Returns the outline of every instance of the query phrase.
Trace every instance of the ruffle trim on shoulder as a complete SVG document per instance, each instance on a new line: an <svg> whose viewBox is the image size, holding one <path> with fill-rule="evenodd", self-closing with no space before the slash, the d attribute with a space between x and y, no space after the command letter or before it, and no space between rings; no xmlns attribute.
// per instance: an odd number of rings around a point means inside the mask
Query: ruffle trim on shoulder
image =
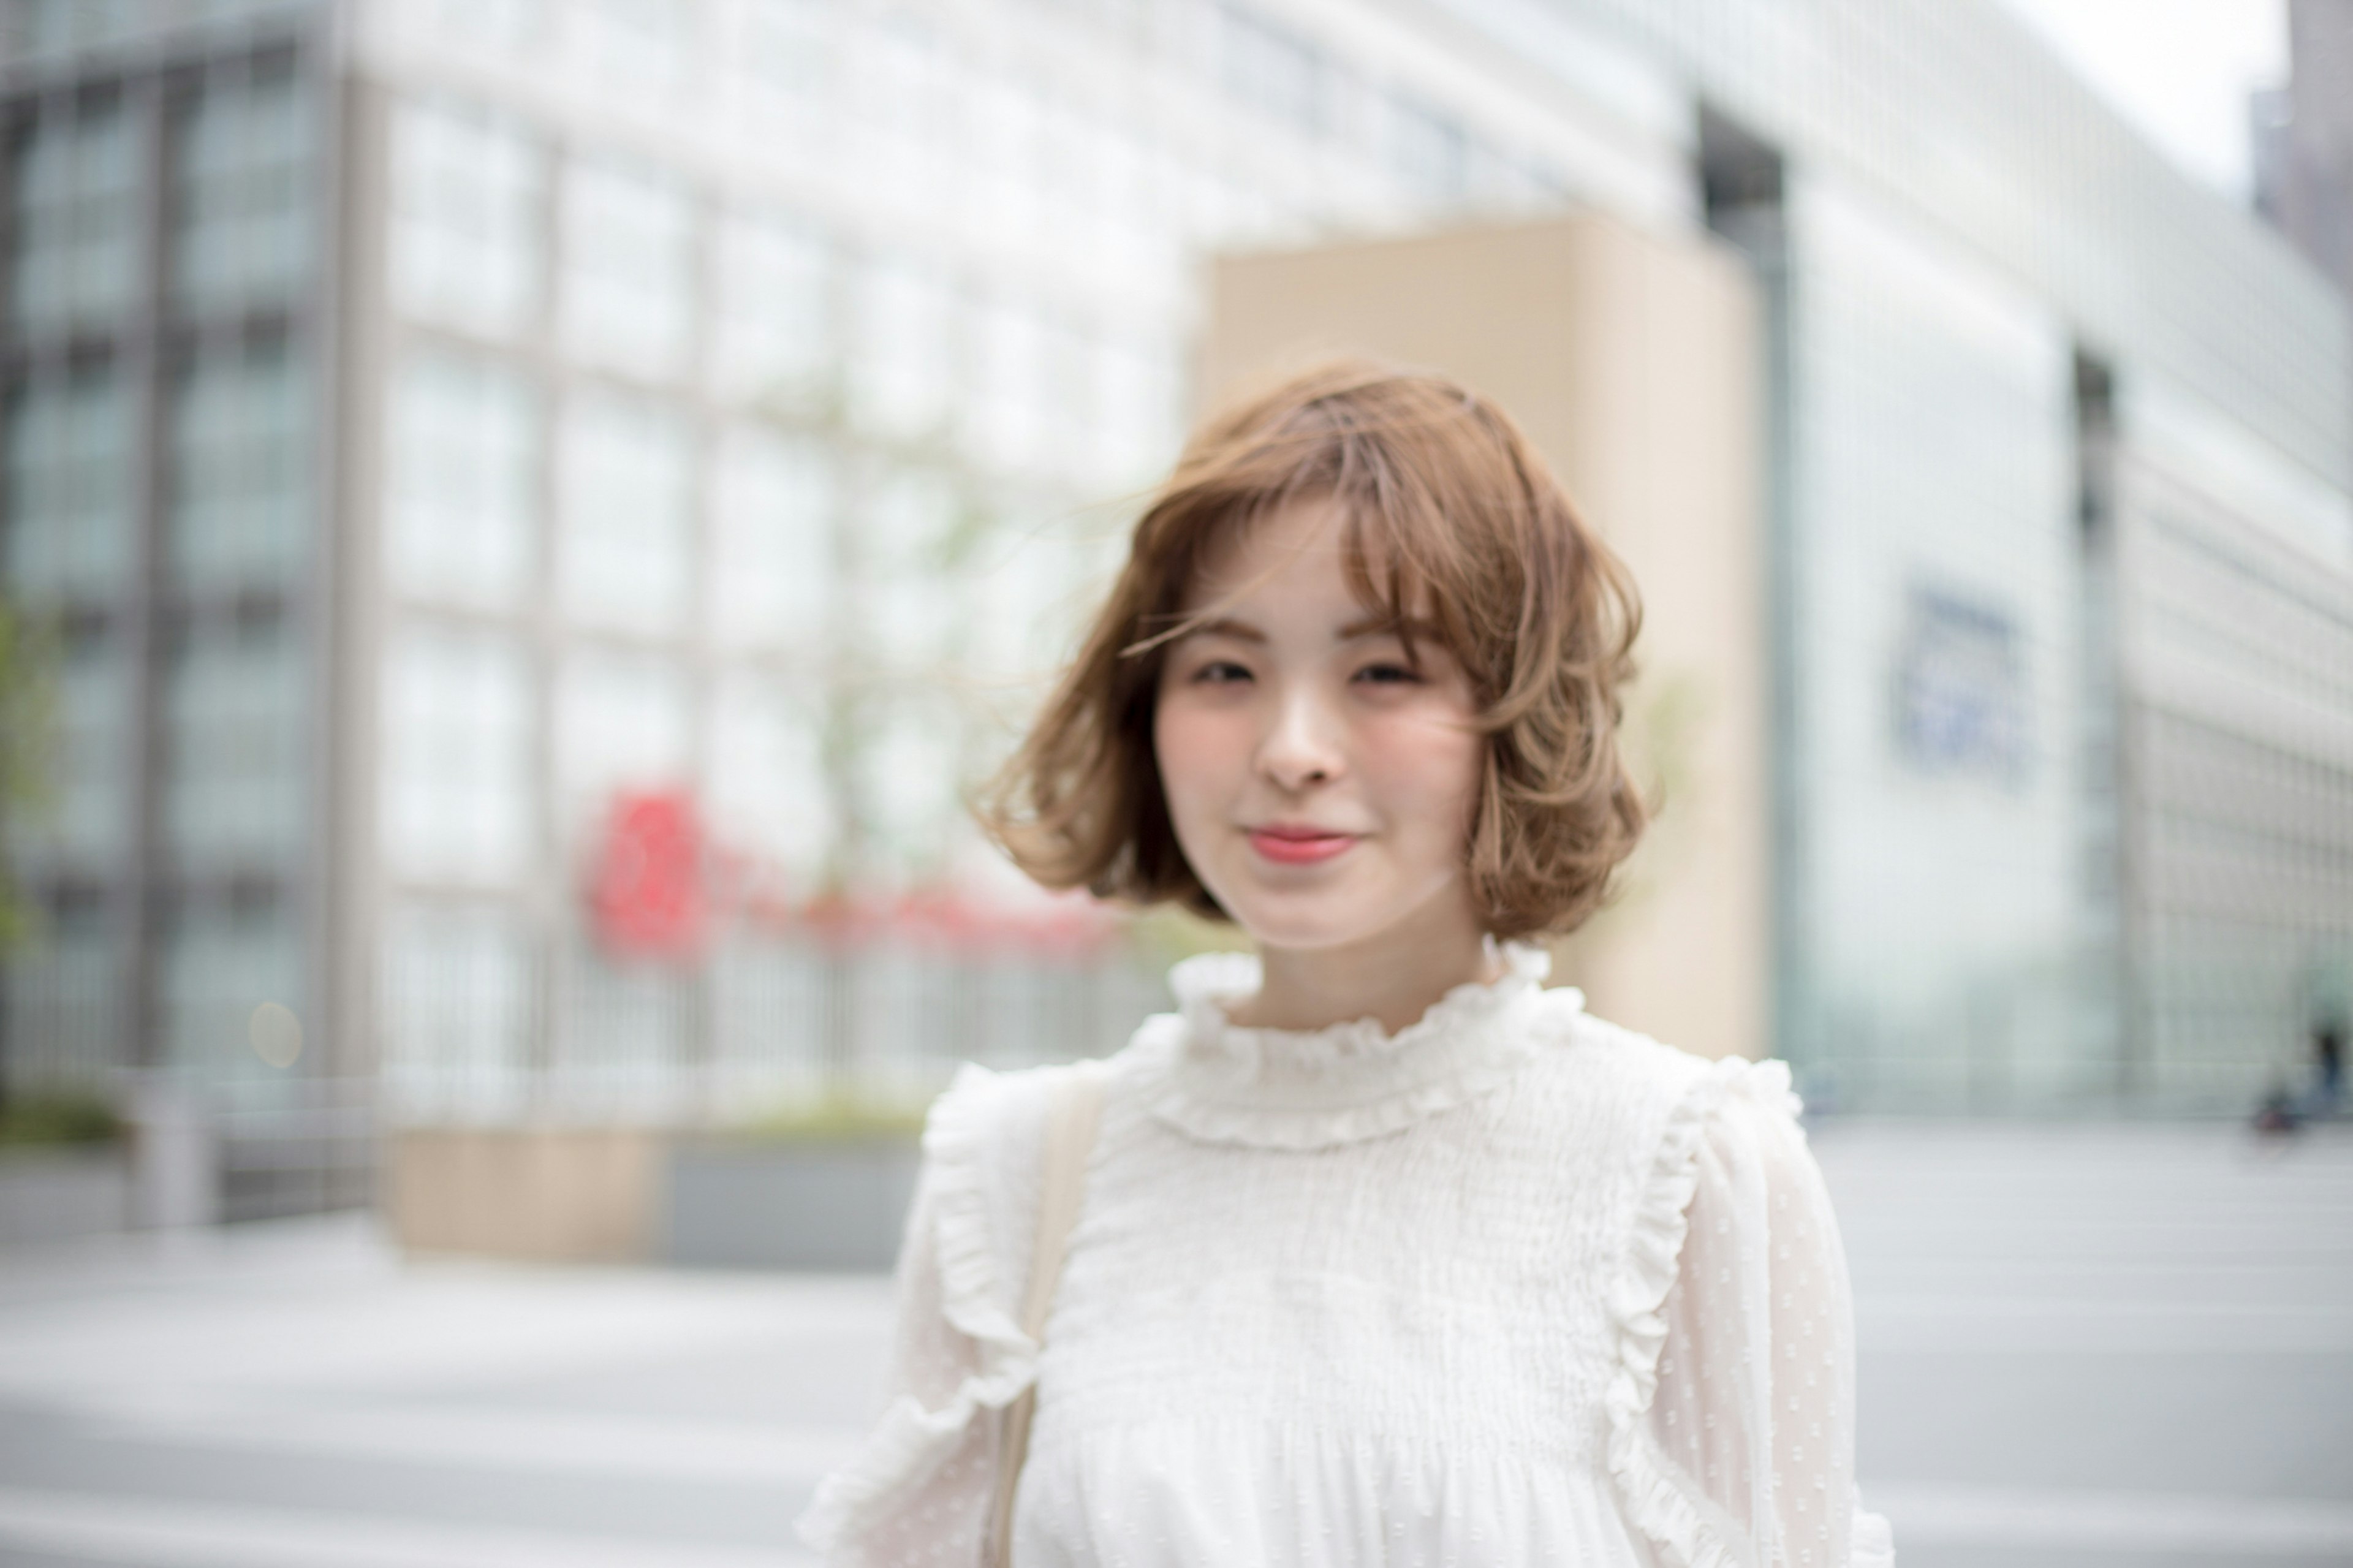
<svg viewBox="0 0 2353 1568"><path fill-rule="evenodd" d="M1236 1026L1226 1017L1225 1004L1256 992L1261 972L1254 956L1219 953L1186 960L1169 976L1179 1003L1179 1035L1166 1089L1152 1105L1156 1119L1201 1142L1298 1151L1322 1149L1386 1135L1499 1089L1551 1037L1542 1019L1581 1011L1582 994L1573 989L1542 991L1549 956L1533 946L1508 942L1500 946L1498 979L1454 986L1418 1020L1392 1036L1369 1017L1306 1032Z"/></svg>
<svg viewBox="0 0 2353 1568"><path fill-rule="evenodd" d="M934 1243L946 1321L978 1346L978 1366L940 1407L927 1408L911 1395L896 1401L852 1459L826 1478L796 1527L805 1542L823 1552L861 1536L887 1516L898 1497L926 1480L953 1453L979 1413L1010 1405L1036 1379L1039 1346L1021 1330L1009 1305L1017 1281L1002 1280L984 1192L1001 1080L987 1069L966 1063L934 1107L926 1121L922 1146L933 1185Z"/></svg>
<svg viewBox="0 0 2353 1568"><path fill-rule="evenodd" d="M1849 1568L1894 1568L1894 1549L1891 1527L1885 1516L1862 1511L1859 1502L1852 1515Z"/></svg>
<svg viewBox="0 0 2353 1568"><path fill-rule="evenodd" d="M998 1257L991 1230L985 1193L995 1106L1003 1084L989 1069L966 1062L927 1119L923 1142L924 1157L935 1172L935 1238L947 1321L981 1345L983 1360L1034 1356L1038 1348L1015 1320L1013 1303L1018 1281L1000 1279Z"/></svg>
<svg viewBox="0 0 2353 1568"><path fill-rule="evenodd" d="M1712 1063L1684 1089L1670 1114L1638 1194L1628 1253L1608 1304L1617 1330L1618 1354L1604 1401L1609 1417L1608 1466L1636 1527L1668 1552L1680 1568L1741 1568L1740 1559L1696 1500L1672 1475L1644 1422L1657 1391L1660 1358L1668 1331L1664 1307L1675 1280L1698 1182L1698 1150L1708 1122L1729 1096L1739 1095L1795 1116L1800 1108L1785 1062L1732 1058Z"/></svg>

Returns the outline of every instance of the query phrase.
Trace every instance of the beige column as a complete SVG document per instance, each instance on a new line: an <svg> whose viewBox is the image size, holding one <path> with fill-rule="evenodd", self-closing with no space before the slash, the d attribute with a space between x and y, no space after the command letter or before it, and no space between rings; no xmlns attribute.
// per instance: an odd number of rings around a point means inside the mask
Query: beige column
<svg viewBox="0 0 2353 1568"><path fill-rule="evenodd" d="M1661 808L1613 902L1556 950L1556 979L1584 986L1595 1013L1704 1055L1760 1055L1769 1049L1769 775L1759 305L1743 263L1716 241L1646 234L1597 215L1217 260L1197 383L1208 403L1241 378L1333 353L1365 353L1450 372L1509 411L1538 447L1580 508L1635 572L1646 609L1627 725L1638 777Z"/></svg>

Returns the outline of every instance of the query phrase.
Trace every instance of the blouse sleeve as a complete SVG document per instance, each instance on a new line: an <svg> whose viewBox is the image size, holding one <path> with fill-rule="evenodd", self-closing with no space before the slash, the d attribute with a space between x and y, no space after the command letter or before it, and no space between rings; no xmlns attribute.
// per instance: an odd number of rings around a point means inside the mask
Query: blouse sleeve
<svg viewBox="0 0 2353 1568"><path fill-rule="evenodd" d="M865 1568L914 1564L977 1568L983 1558L987 1512L996 1487L1000 1412L1034 1381L1037 1348L1006 1310L1010 1285L998 1260L1007 1212L1035 1205L1022 1172L985 1158L985 1147L1004 1133L1008 1110L1002 1082L978 1068L969 1068L933 1110L924 1136L924 1160L906 1227L896 1274L896 1328L888 1409L855 1457L821 1482L813 1503L797 1522L797 1532L830 1563Z"/></svg>
<svg viewBox="0 0 2353 1568"><path fill-rule="evenodd" d="M1700 1121L1693 1145L1692 1190L1680 1262L1661 1311L1665 1324L1647 1432L1667 1484L1684 1495L1696 1515L1692 1567L1892 1568L1894 1552L1885 1520L1861 1512L1854 1477L1855 1384L1852 1292L1842 1247L1823 1180L1798 1124L1780 1063L1758 1064Z"/></svg>

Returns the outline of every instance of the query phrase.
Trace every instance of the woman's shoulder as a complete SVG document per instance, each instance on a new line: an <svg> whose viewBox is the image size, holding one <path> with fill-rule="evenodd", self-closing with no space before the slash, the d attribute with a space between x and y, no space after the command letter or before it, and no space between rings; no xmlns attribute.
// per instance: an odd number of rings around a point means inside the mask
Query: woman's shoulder
<svg viewBox="0 0 2353 1568"><path fill-rule="evenodd" d="M970 1061L961 1064L948 1087L934 1100L924 1121L923 1148L926 1159L936 1165L987 1164L996 1166L1034 1156L1042 1141L1046 1121L1055 1099L1083 1076L1103 1077L1111 1064L1101 1060L1085 1059L997 1070Z"/></svg>
<svg viewBox="0 0 2353 1568"><path fill-rule="evenodd" d="M1560 1042L1567 1049L1549 1053L1556 1071L1590 1086L1599 1079L1620 1094L1685 1117L1704 1116L1734 1103L1795 1117L1802 1108L1792 1088L1788 1064L1777 1058L1754 1059L1738 1055L1707 1056L1602 1018L1584 1010L1580 1002L1558 1008Z"/></svg>
<svg viewBox="0 0 2353 1568"><path fill-rule="evenodd" d="M1000 1069L965 1061L929 1109L923 1135L924 1162L937 1184L986 1192L997 1207L1018 1211L1033 1198L1050 1120L1057 1099L1082 1083L1102 1091L1134 1072L1142 1059L1132 1047L1113 1056Z"/></svg>
<svg viewBox="0 0 2353 1568"><path fill-rule="evenodd" d="M924 1125L918 1207L931 1215L929 1241L935 1254L948 1320L982 1342L1026 1343L1015 1320L1021 1282L1034 1242L1048 1122L1058 1091L1084 1075L1101 1071L1102 1063L1080 1061L1000 1071L966 1062L931 1108Z"/></svg>

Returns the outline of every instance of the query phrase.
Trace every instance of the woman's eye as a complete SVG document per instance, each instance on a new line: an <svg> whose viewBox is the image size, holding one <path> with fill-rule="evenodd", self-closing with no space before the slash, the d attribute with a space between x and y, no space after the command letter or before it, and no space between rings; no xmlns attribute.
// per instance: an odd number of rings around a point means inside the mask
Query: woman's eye
<svg viewBox="0 0 2353 1568"><path fill-rule="evenodd" d="M1388 684L1417 683L1422 679L1419 671L1409 665L1399 662L1383 662L1366 666L1356 672L1356 679L1371 683Z"/></svg>
<svg viewBox="0 0 2353 1568"><path fill-rule="evenodd" d="M1247 681L1252 677L1247 668L1232 661L1212 661L1198 668L1192 679L1196 683L1209 684L1229 684Z"/></svg>

